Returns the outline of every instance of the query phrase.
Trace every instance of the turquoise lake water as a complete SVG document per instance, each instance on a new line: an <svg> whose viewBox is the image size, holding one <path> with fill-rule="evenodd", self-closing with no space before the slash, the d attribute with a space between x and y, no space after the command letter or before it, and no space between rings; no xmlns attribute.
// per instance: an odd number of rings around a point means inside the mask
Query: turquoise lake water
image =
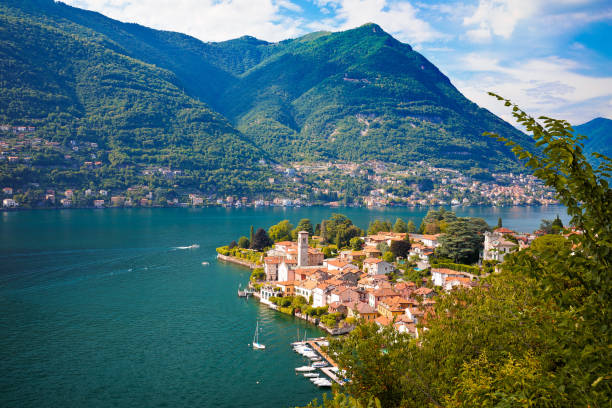
<svg viewBox="0 0 612 408"><path fill-rule="evenodd" d="M363 229L375 218L394 220L399 217L419 223L427 209L400 208L373 210L355 208L333 209L315 207L311 208L226 209L222 208L186 209L128 209L0 212L0 403L2 407L163 407L190 406L213 407L286 407L304 404L323 393L302 377L294 375L294 367L304 364L304 360L290 349L289 343L307 328L309 337L321 334L312 325L267 309L253 300L246 301L235 296L238 285L248 282L250 270L216 262L214 248L248 233L250 225L266 227L287 218L295 224L302 218L310 218L314 224L336 212L344 213ZM554 206L527 208L456 208L458 215L481 216L494 225L500 215L506 227L522 231L537 229L542 218L552 219L558 214L567 222L564 208ZM263 352L249 348L257 318L262 328L260 341L268 346ZM199 249L175 249L197 243Z"/></svg>

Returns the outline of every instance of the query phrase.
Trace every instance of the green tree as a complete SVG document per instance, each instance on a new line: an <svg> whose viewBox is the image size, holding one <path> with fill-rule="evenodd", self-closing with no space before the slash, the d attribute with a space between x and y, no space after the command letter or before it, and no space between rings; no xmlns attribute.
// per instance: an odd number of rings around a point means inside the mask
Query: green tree
<svg viewBox="0 0 612 408"><path fill-rule="evenodd" d="M312 236L314 233L314 229L310 220L308 219L301 219L298 224L296 228L292 231L291 235L293 240L297 240L298 232L303 231L309 232L309 236Z"/></svg>
<svg viewBox="0 0 612 408"><path fill-rule="evenodd" d="M259 228L256 232L254 236L253 240L251 244L252 248L257 251L261 251L265 248L271 246L273 243L267 233L263 228Z"/></svg>
<svg viewBox="0 0 612 408"><path fill-rule="evenodd" d="M368 230L368 234L370 235L374 235L380 232L389 232L393 230L389 221L377 220L375 220L369 224Z"/></svg>
<svg viewBox="0 0 612 408"><path fill-rule="evenodd" d="M322 221L321 233L325 241L334 243L339 248L341 248L349 246L350 239L354 237L358 237L363 235L363 231L354 225L349 218L341 214L332 214L331 219Z"/></svg>
<svg viewBox="0 0 612 408"><path fill-rule="evenodd" d="M451 259L457 263L464 263L468 264L476 262L483 247L484 237L483 233L488 230L488 226L484 220L477 218L460 218L455 221L449 223L445 233L439 237L439 246L436 250L436 254L441 257Z"/></svg>
<svg viewBox="0 0 612 408"><path fill-rule="evenodd" d="M552 232L556 234L561 233L564 227L564 226L561 219L560 218L558 214L554 220L553 219L552 226Z"/></svg>
<svg viewBox="0 0 612 408"><path fill-rule="evenodd" d="M250 227L249 240L250 244L251 243L253 242L254 234L254 228L252 224Z"/></svg>
<svg viewBox="0 0 612 408"><path fill-rule="evenodd" d="M364 241L359 237L352 237L349 242L351 249L355 250L353 251L358 251L362 249L363 249L364 243Z"/></svg>
<svg viewBox="0 0 612 408"><path fill-rule="evenodd" d="M409 220L408 224L407 222L407 228L406 228L408 233L415 233L416 231L416 227L413 221L412 220Z"/></svg>
<svg viewBox="0 0 612 408"><path fill-rule="evenodd" d="M292 237L291 238L293 226L288 220L283 220L277 224L270 227L268 231L268 236L274 241L272 242L290 241Z"/></svg>
<svg viewBox="0 0 612 408"><path fill-rule="evenodd" d="M393 253L390 251L386 251L388 252L384 252L382 258L383 260L390 263L394 262L395 258Z"/></svg>
<svg viewBox="0 0 612 408"><path fill-rule="evenodd" d="M250 242L248 238L244 236L243 236L239 238L238 242L238 246L241 248L245 249L249 248L250 244Z"/></svg>
<svg viewBox="0 0 612 408"><path fill-rule="evenodd" d="M399 233L404 233L408 232L407 223L406 225L405 221L398 217L393 227L393 231Z"/></svg>
<svg viewBox="0 0 612 408"><path fill-rule="evenodd" d="M411 248L411 243L407 240L392 240L389 249L392 254L394 258L401 257L406 258Z"/></svg>
<svg viewBox="0 0 612 408"><path fill-rule="evenodd" d="M336 338L329 347L351 380L346 389L362 405L376 396L384 406L420 407L425 406L465 407L482 406L608 406L612 396L610 365L612 357L609 323L612 319L612 288L610 271L612 267L612 193L607 182L612 166L610 158L599 155L603 163L594 171L582 153L582 146L567 122L545 118L543 126L513 105L513 114L521 125L532 133L541 150L539 154L531 153L502 138L545 184L556 189L557 196L572 218L570 223L581 231L566 238L559 235L540 237L529 248L507 255L499 273L490 275L482 286L439 294L434 313L428 315L426 331L420 330L418 342L402 338L391 329L384 330L359 328L342 340Z"/></svg>
<svg viewBox="0 0 612 408"><path fill-rule="evenodd" d="M503 224L502 226L502 218L500 217L498 217L497 226L496 228L502 228Z"/></svg>

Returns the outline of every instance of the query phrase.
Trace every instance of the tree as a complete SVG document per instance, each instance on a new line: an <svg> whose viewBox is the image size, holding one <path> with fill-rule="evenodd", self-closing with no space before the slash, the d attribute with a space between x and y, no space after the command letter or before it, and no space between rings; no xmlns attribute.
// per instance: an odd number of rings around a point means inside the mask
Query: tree
<svg viewBox="0 0 612 408"><path fill-rule="evenodd" d="M332 214L331 219L322 221L321 233L325 241L334 243L338 248L347 247L349 244L351 238L363 235L363 231L354 225L350 219L341 214Z"/></svg>
<svg viewBox="0 0 612 408"><path fill-rule="evenodd" d="M393 254L394 258L403 257L401 258L406 258L411 249L411 245L409 241L405 240L392 240L388 250Z"/></svg>
<svg viewBox="0 0 612 408"><path fill-rule="evenodd" d="M346 389L361 405L377 397L384 406L434 406L457 407L486 406L608 406L612 396L610 365L612 359L610 322L612 318L612 287L610 271L612 267L612 193L606 179L612 169L612 160L597 154L603 163L594 171L583 155L579 136L575 136L568 122L545 118L543 126L513 105L513 115L533 136L541 150L539 154L528 152L501 137L538 177L556 190L557 196L572 218L570 223L581 232L569 236L551 235L536 239L529 248L506 255L499 272L488 277L485 285L466 290L456 290L438 297L434 313L428 314L426 331L421 330L418 342L403 339L391 329L380 331L376 328L356 330L343 340L334 340L329 347L351 380ZM384 346L388 353L379 352Z"/></svg>
<svg viewBox="0 0 612 408"><path fill-rule="evenodd" d="M263 228L259 228L256 232L254 236L253 240L251 244L252 248L257 251L261 251L265 248L271 246L273 243L267 233Z"/></svg>
<svg viewBox="0 0 612 408"><path fill-rule="evenodd" d="M552 223L552 227L553 233L559 234L557 233L559 233L563 230L564 226L558 214L557 215L555 219Z"/></svg>
<svg viewBox="0 0 612 408"><path fill-rule="evenodd" d="M502 226L502 218L500 217L498 217L497 226L497 228L502 228L503 224Z"/></svg>
<svg viewBox="0 0 612 408"><path fill-rule="evenodd" d="M407 225L404 220L400 219L402 218L397 218L397 219L393 227L393 231L399 233L404 233L408 232Z"/></svg>
<svg viewBox="0 0 612 408"><path fill-rule="evenodd" d="M391 251L386 251L388 252L383 253L382 259L385 261L390 263L394 261L395 260L394 255Z"/></svg>
<svg viewBox="0 0 612 408"><path fill-rule="evenodd" d="M368 234L370 235L374 235L380 232L390 232L392 229L390 222L381 220L375 220L369 224L368 230Z"/></svg>
<svg viewBox="0 0 612 408"><path fill-rule="evenodd" d="M376 248L383 254L388 251L389 251L389 247L386 242L381 242L377 244Z"/></svg>
<svg viewBox="0 0 612 408"><path fill-rule="evenodd" d="M351 247L354 251L358 251L362 249L363 249L364 241L359 237L352 237L349 242Z"/></svg>
<svg viewBox="0 0 612 408"><path fill-rule="evenodd" d="M408 220L410 221L407 224L407 232L410 233L415 233L416 231L416 227L413 221L412 220Z"/></svg>
<svg viewBox="0 0 612 408"><path fill-rule="evenodd" d="M455 221L449 223L445 233L439 237L439 246L436 250L436 254L441 257L451 259L455 262L470 264L477 261L481 250L483 249L484 237L483 233L488 230L488 226L485 221L479 218L467 218L460 218Z"/></svg>
<svg viewBox="0 0 612 408"><path fill-rule="evenodd" d="M245 249L249 248L250 244L250 242L248 238L244 236L242 236L238 241L238 246L241 248Z"/></svg>
<svg viewBox="0 0 612 408"><path fill-rule="evenodd" d="M293 225L287 220L283 220L277 224L270 227L268 231L268 236L274 241L272 242L291 241L291 234L293 229Z"/></svg>
<svg viewBox="0 0 612 408"><path fill-rule="evenodd" d="M251 243L253 242L254 234L254 228L252 224L250 227L249 242Z"/></svg>
<svg viewBox="0 0 612 408"><path fill-rule="evenodd" d="M402 381L397 381L404 376L407 362L403 355L411 348L411 341L409 336L397 332L391 327L383 327L381 331L375 323L359 325L344 339L333 338L330 343L330 349L337 353L335 359L346 373L346 377L352 380L345 385L346 392L363 404L374 398L379 399L383 407L399 407L405 393Z"/></svg>
<svg viewBox="0 0 612 408"><path fill-rule="evenodd" d="M234 248L238 245L235 240L232 240L228 246L229 249L233 249Z"/></svg>
<svg viewBox="0 0 612 408"><path fill-rule="evenodd" d="M296 240L298 236L298 232L303 231L309 232L309 236L312 236L314 233L314 229L310 220L308 219L301 219L298 224L296 228L291 232L292 238L294 240Z"/></svg>

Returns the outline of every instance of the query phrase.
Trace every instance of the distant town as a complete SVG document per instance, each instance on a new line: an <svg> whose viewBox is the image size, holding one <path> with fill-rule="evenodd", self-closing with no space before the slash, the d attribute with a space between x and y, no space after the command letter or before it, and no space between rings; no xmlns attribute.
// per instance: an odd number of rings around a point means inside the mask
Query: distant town
<svg viewBox="0 0 612 408"><path fill-rule="evenodd" d="M259 165L266 168L271 175L267 180L269 192L251 197L205 193L197 189L182 188L176 185L172 188L161 188L145 183L136 184L121 190L89 185L85 189L76 182L74 186L42 185L32 182L0 186L2 193L2 207L6 209L24 208L117 207L219 206L232 207L298 206L326 205L331 207L348 206L382 207L387 206L436 206L440 205L463 206L491 205L498 206L524 206L558 204L552 191L531 175L510 173L487 173L481 170L463 172L448 168L434 167L424 162L417 162L410 166L374 161L360 163L324 161L320 162L298 162L285 164L269 163L261 158ZM0 142L0 165L34 167L40 169L51 168L59 163L66 168L81 173L100 171L109 165L109 154L96 143L70 140L65 145L36 136L36 127L0 125L0 131L5 135ZM156 166L146 166L138 170L143 180L159 178L171 184L173 179L183 176L184 169Z"/></svg>

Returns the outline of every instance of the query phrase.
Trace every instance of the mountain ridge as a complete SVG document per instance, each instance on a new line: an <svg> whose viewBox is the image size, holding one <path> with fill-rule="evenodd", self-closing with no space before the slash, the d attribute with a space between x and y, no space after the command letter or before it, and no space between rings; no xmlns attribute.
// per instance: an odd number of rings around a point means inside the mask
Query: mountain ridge
<svg viewBox="0 0 612 408"><path fill-rule="evenodd" d="M531 148L531 139L497 117L466 99L443 73L420 54L371 23L343 32L314 32L298 38L272 43L248 36L221 42L204 42L184 34L153 29L131 23L123 23L94 12L47 0L8 0L0 8L2 36L3 72L13 71L13 82L2 85L5 107L0 109L0 120L10 124L33 124L64 146L71 140L96 141L107 150L108 172L115 174L126 166L134 171L157 165L181 168L191 173L189 180L177 184L212 192L236 192L251 194L271 188L263 182L270 173L256 163L262 158L278 162L332 160L366 161L379 159L404 165L424 160L462 170L521 171L521 166L507 147L481 135L485 131L497 131ZM232 173L232 181L214 179L223 172ZM123 186L141 179L136 176L123 180ZM39 43L31 36L34 32L42 39ZM75 58L64 51L73 50Z"/></svg>

